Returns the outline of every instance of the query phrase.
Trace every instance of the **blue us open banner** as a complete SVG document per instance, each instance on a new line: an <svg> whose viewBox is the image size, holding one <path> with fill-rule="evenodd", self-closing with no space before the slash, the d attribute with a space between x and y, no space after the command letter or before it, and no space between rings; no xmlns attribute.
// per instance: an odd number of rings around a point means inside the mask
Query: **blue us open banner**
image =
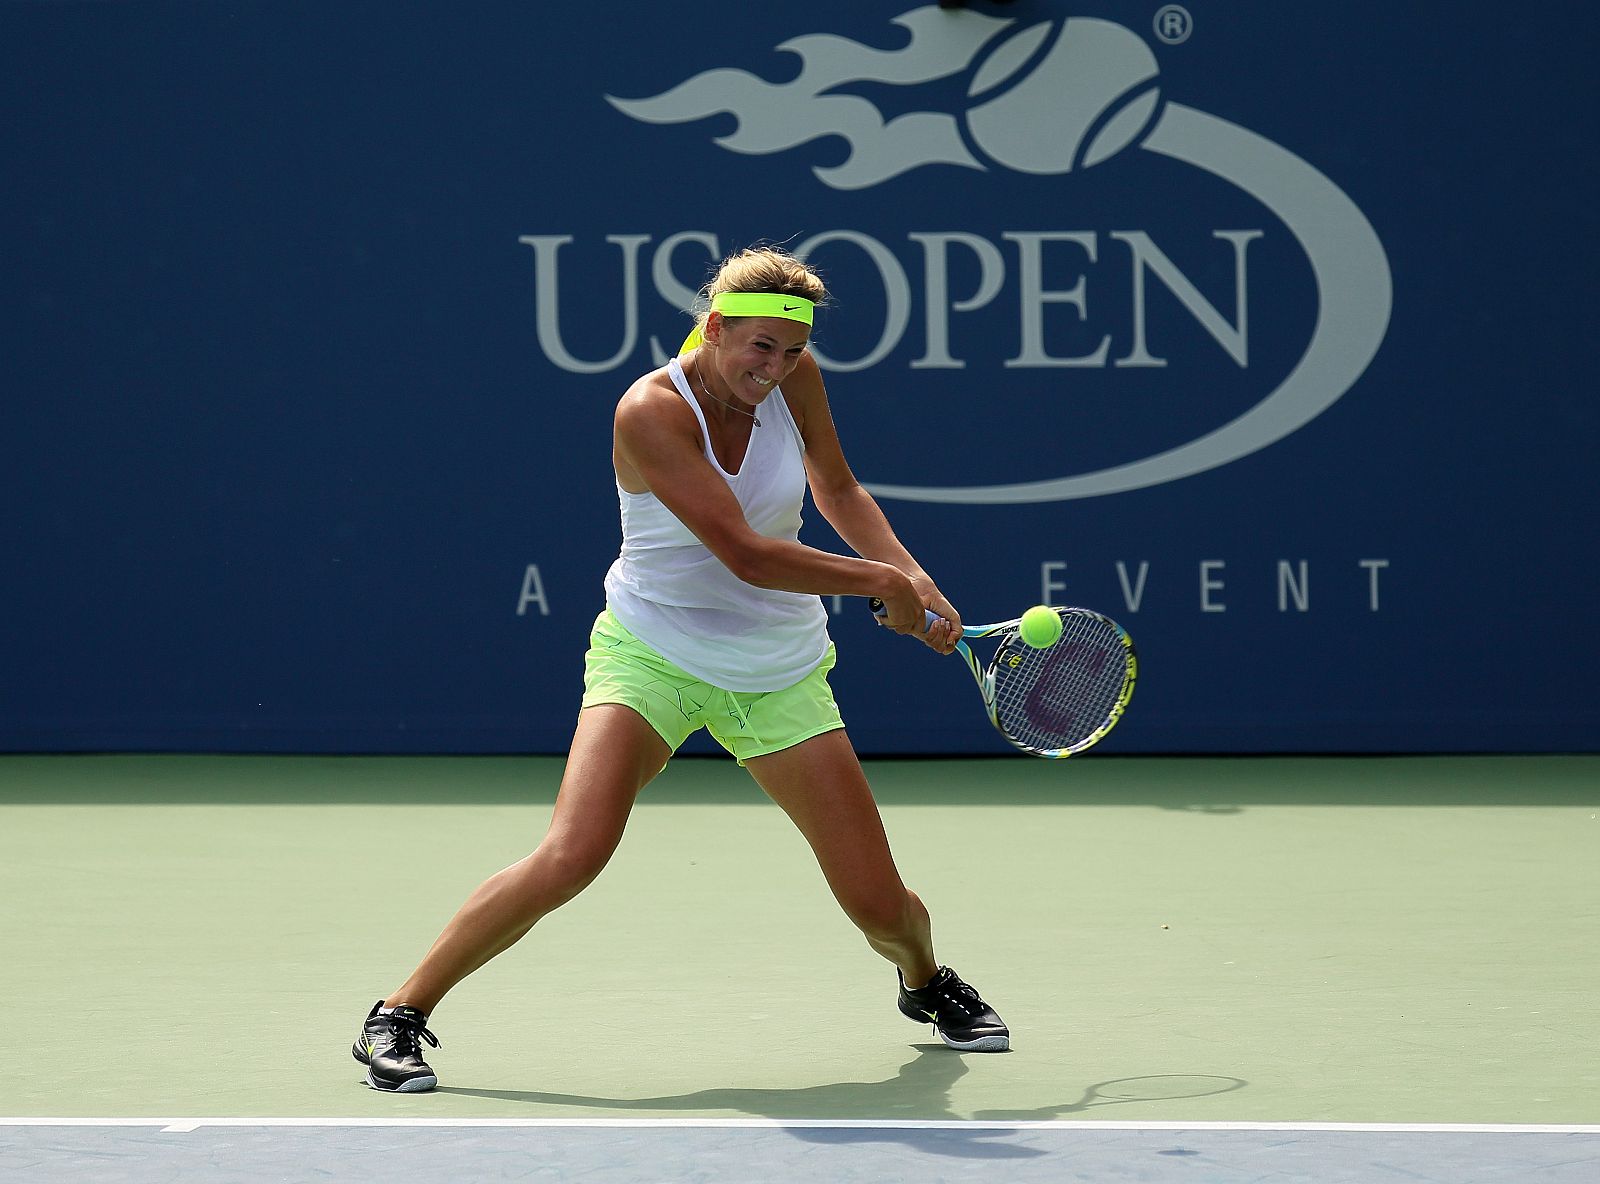
<svg viewBox="0 0 1600 1184"><path fill-rule="evenodd" d="M0 301L4 508L0 513L0 747L11 750L564 751L576 714L585 641L620 537L608 442L615 399L683 339L692 296L721 256L753 241L780 242L814 262L834 291L813 338L848 458L911 548L971 622L1004 619L1037 602L1090 605L1125 623L1141 653L1138 693L1107 752L1594 750L1600 737L1595 365L1597 40L1589 6L1097 2L697 5L128 0L124 3L0 3ZM835 685L854 740L864 753L1003 752L960 665L874 627L861 601L837 600ZM811 508L803 540L842 547Z"/></svg>

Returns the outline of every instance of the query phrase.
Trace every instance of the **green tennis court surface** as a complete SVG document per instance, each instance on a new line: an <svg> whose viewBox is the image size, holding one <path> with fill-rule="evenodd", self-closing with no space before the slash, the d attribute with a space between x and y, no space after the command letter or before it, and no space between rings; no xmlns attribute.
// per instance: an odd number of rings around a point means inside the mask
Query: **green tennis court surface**
<svg viewBox="0 0 1600 1184"><path fill-rule="evenodd" d="M893 977L836 909L800 837L740 770L723 760L680 759L644 796L616 860L589 891L460 988L435 1012L437 1093L403 1097L367 1091L348 1047L370 1004L402 979L464 897L486 874L520 857L543 834L561 765L551 758L292 758L150 756L0 758L0 943L7 987L7 1046L0 1115L13 1118L712 1119L989 1122L1586 1124L1600 1120L1600 1023L1593 1001L1600 965L1600 757L1551 758L924 760L869 763L902 872L933 909L939 955L982 989L1014 1029L1013 1053L951 1054L895 1011Z"/></svg>

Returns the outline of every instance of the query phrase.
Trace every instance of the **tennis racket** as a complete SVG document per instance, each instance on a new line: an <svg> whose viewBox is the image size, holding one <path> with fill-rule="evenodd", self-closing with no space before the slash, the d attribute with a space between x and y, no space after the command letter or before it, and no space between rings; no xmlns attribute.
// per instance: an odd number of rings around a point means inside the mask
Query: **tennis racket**
<svg viewBox="0 0 1600 1184"><path fill-rule="evenodd" d="M964 626L956 648L975 679L991 722L1007 741L1026 754L1055 759L1064 758L1094 746L1118 723L1132 698L1137 672L1136 650L1127 632L1110 618L1082 607L1054 607L1063 625L1059 638L1048 647L1034 648L1018 636L1019 618L989 625ZM986 668L967 644L968 639L997 639L997 649ZM871 599L872 612L881 617L885 611L881 599ZM929 627L939 618L931 610L927 615Z"/></svg>

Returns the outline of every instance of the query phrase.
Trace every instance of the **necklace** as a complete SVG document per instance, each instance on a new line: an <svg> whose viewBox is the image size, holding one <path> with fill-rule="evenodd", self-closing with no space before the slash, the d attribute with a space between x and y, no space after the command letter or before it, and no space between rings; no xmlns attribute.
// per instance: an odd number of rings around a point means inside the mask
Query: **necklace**
<svg viewBox="0 0 1600 1184"><path fill-rule="evenodd" d="M704 381L703 374L697 358L696 363L696 375L700 388L707 398L747 415L753 420L753 426L758 428L762 425L756 413L729 401L718 398L710 393Z"/></svg>

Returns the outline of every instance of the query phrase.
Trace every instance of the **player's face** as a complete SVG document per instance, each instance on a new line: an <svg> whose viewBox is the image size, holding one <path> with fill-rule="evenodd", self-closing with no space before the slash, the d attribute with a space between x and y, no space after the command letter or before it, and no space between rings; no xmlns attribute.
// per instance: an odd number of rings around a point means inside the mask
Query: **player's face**
<svg viewBox="0 0 1600 1184"><path fill-rule="evenodd" d="M757 403L794 370L809 341L810 326L778 317L741 317L722 321L716 356L717 372L735 396L751 403Z"/></svg>

